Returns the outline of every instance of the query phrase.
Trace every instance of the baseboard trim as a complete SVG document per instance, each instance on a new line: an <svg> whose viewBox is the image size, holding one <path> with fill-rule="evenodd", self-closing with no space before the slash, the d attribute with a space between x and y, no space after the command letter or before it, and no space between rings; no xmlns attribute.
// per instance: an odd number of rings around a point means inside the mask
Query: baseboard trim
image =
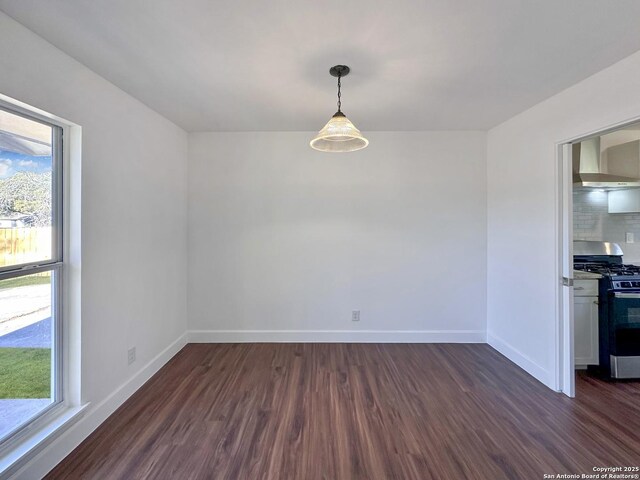
<svg viewBox="0 0 640 480"><path fill-rule="evenodd" d="M529 357L522 353L502 339L490 333L487 333L487 343L493 348L508 359L545 385L555 391L553 375L538 364Z"/></svg>
<svg viewBox="0 0 640 480"><path fill-rule="evenodd" d="M11 478L15 480L28 480L36 478L42 478L72 451L148 380L187 344L187 335L185 332L100 403L90 406L80 420L35 454L32 458L20 463L23 463Z"/></svg>
<svg viewBox="0 0 640 480"><path fill-rule="evenodd" d="M342 330L192 330L188 332L188 343L486 343L486 333L482 330L454 330L450 331L438 330L404 331Z"/></svg>

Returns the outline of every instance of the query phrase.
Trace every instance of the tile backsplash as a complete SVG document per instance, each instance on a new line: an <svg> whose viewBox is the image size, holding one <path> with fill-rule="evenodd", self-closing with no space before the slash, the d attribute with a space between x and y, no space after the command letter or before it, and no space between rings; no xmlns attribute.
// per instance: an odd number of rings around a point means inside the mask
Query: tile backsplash
<svg viewBox="0 0 640 480"><path fill-rule="evenodd" d="M574 240L594 240L615 242L620 244L625 254L625 262L640 261L640 213L608 214L608 192L596 190L579 190L574 192L573 197L574 229ZM635 241L632 245L625 242L627 232L634 234Z"/></svg>

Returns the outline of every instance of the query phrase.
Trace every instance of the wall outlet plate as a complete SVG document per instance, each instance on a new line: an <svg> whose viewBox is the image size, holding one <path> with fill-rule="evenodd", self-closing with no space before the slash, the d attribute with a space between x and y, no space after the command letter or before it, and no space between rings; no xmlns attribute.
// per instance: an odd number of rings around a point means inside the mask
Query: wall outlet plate
<svg viewBox="0 0 640 480"><path fill-rule="evenodd" d="M128 364L130 365L135 362L136 358L136 349L137 348L133 347L128 350Z"/></svg>
<svg viewBox="0 0 640 480"><path fill-rule="evenodd" d="M626 239L626 243L634 243L634 233L632 232L627 232L625 237Z"/></svg>
<svg viewBox="0 0 640 480"><path fill-rule="evenodd" d="M352 322L353 320L355 322L360 321L360 310L353 310L352 313Z"/></svg>

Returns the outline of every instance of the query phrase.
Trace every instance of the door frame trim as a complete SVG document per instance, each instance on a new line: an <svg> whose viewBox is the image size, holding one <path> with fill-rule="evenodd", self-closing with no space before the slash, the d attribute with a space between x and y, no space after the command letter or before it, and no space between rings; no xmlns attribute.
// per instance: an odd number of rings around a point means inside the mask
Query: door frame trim
<svg viewBox="0 0 640 480"><path fill-rule="evenodd" d="M564 201L567 194L572 200L573 190L573 182L572 175L567 175L563 168L564 162L568 155L564 153L566 147L571 148L571 145L595 136L600 136L623 128L630 125L640 123L640 115L627 119L568 138L560 140L555 143L556 159L556 219L557 239L556 246L557 250L556 277L556 323L554 343L555 347L555 360L554 385L556 390L571 397L575 396L575 367L573 359L564 356L572 355L574 338L574 314L572 306L565 309L565 303L562 278L563 266L568 257L572 260L573 254L572 247L573 225L567 225L565 221L573 220L572 201ZM567 248L563 247L567 241Z"/></svg>

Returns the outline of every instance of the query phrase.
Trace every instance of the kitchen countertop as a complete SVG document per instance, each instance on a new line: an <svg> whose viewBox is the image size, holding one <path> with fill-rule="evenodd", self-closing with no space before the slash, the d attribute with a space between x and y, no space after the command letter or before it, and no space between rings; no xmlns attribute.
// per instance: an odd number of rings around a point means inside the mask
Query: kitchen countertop
<svg viewBox="0 0 640 480"><path fill-rule="evenodd" d="M597 273L580 271L578 270L574 270L574 279L577 280L596 280L602 278L602 275L601 275Z"/></svg>

